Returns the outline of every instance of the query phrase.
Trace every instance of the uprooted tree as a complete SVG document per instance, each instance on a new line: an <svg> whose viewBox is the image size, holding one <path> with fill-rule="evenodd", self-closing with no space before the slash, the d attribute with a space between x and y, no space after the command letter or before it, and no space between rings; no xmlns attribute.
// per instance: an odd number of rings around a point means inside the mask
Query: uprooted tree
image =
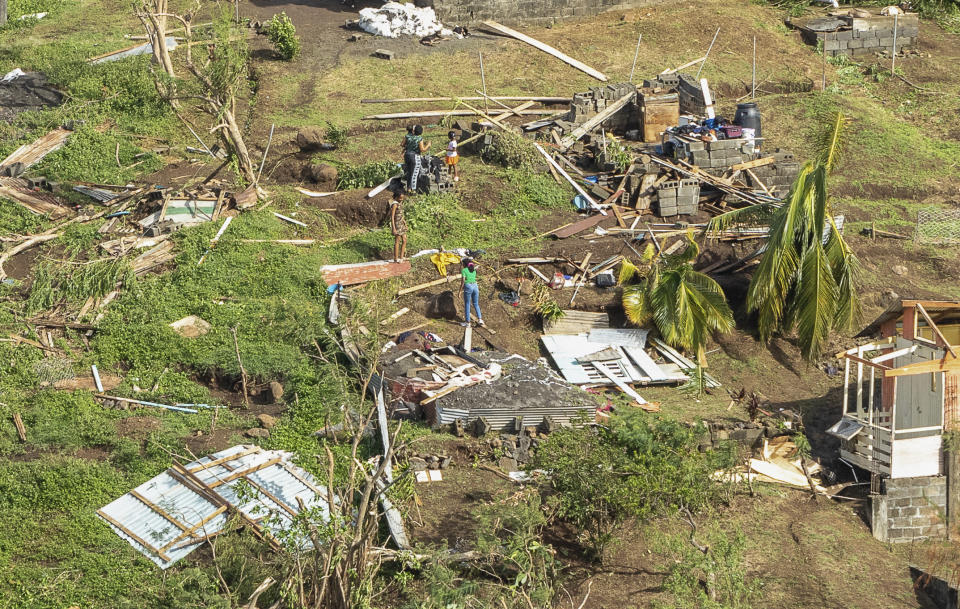
<svg viewBox="0 0 960 609"><path fill-rule="evenodd" d="M168 0L139 0L135 5L135 13L143 25L159 70L150 66L158 92L167 100L184 123L190 124L185 113L187 106L209 116L213 123L207 132L215 134L223 149L231 153L235 161L238 173L250 184L256 182L257 176L237 119L238 98L247 83L247 67L249 56L245 35L232 21L229 8L224 8L212 21L209 39L194 41L193 19L203 7L198 0L187 13L172 12L168 7ZM167 46L167 32L168 18L179 22L184 40L183 76L178 76ZM203 42L205 53L193 54L193 46Z"/></svg>

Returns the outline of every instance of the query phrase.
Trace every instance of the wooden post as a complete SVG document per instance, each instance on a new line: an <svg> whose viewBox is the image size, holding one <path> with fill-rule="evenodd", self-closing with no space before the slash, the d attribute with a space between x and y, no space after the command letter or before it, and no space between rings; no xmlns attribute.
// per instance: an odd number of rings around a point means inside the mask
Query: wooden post
<svg viewBox="0 0 960 609"><path fill-rule="evenodd" d="M20 414L16 412L13 415L13 419L19 438L23 442L27 442L25 427Z"/></svg>
<svg viewBox="0 0 960 609"><path fill-rule="evenodd" d="M707 60L716 40L720 30L720 27L718 27L705 55L703 61L700 66L696 75L696 79L699 79L702 71L705 65Z"/></svg>
<svg viewBox="0 0 960 609"><path fill-rule="evenodd" d="M844 358L845 363L844 378L844 387L843 406L843 410L842 415L846 415L848 413L849 391L850 360L848 358Z"/></svg>
<svg viewBox="0 0 960 609"><path fill-rule="evenodd" d="M638 57L640 45L642 38L642 33L638 36L638 40L635 52L633 63L630 74L629 81L632 85L636 65Z"/></svg>
<svg viewBox="0 0 960 609"><path fill-rule="evenodd" d="M894 17L893 44L892 51L891 74L895 75L896 50L897 46L898 24L898 14L895 14Z"/></svg>

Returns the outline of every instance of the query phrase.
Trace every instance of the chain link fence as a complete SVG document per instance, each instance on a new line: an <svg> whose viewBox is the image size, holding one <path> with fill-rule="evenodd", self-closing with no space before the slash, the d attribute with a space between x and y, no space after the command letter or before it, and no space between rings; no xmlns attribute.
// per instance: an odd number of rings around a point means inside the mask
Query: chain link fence
<svg viewBox="0 0 960 609"><path fill-rule="evenodd" d="M919 243L942 244L960 244L960 209L925 208L919 211L915 239Z"/></svg>

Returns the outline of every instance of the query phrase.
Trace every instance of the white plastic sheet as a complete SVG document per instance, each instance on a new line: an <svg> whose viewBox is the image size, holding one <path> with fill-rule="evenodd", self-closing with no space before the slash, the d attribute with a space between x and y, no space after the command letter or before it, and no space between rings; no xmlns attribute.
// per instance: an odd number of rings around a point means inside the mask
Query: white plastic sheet
<svg viewBox="0 0 960 609"><path fill-rule="evenodd" d="M388 2L378 9L366 8L360 11L359 27L365 31L374 35L392 38L396 38L402 35L409 35L421 37L439 33L445 36L453 35L452 30L445 28L438 19L432 7L418 8L412 3Z"/></svg>

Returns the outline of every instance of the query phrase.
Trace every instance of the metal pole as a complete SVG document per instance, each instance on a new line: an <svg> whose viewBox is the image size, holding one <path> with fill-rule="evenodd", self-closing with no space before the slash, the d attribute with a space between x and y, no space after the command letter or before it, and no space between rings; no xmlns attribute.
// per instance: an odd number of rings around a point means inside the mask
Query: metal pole
<svg viewBox="0 0 960 609"><path fill-rule="evenodd" d="M751 95L751 99L755 99L756 85L756 69L757 65L756 60L756 38L754 35L753 42L753 57L752 80Z"/></svg>
<svg viewBox="0 0 960 609"><path fill-rule="evenodd" d="M630 74L629 81L632 84L639 51L640 45L642 38L642 32L638 38L637 46L636 47L634 59Z"/></svg>
<svg viewBox="0 0 960 609"><path fill-rule="evenodd" d="M258 172L257 177L256 183L258 184L265 162L271 144L275 126L276 125L272 124L270 133L268 138L268 142L263 155L260 167Z"/></svg>
<svg viewBox="0 0 960 609"><path fill-rule="evenodd" d="M488 115L487 90L485 80L485 75L483 61L482 56L482 52L478 51L480 66L482 85L484 100L484 110Z"/></svg>
<svg viewBox="0 0 960 609"><path fill-rule="evenodd" d="M704 59L701 63L695 78L699 80L701 72L706 64L707 60L716 40L720 30L720 27L718 27L713 38L711 43L705 55Z"/></svg>
<svg viewBox="0 0 960 609"><path fill-rule="evenodd" d="M826 51L825 44L822 53L822 91L825 91L826 77Z"/></svg>
<svg viewBox="0 0 960 609"><path fill-rule="evenodd" d="M891 74L895 74L895 65L897 50L898 19L898 13L893 16L895 17L893 35L892 61L891 66Z"/></svg>

